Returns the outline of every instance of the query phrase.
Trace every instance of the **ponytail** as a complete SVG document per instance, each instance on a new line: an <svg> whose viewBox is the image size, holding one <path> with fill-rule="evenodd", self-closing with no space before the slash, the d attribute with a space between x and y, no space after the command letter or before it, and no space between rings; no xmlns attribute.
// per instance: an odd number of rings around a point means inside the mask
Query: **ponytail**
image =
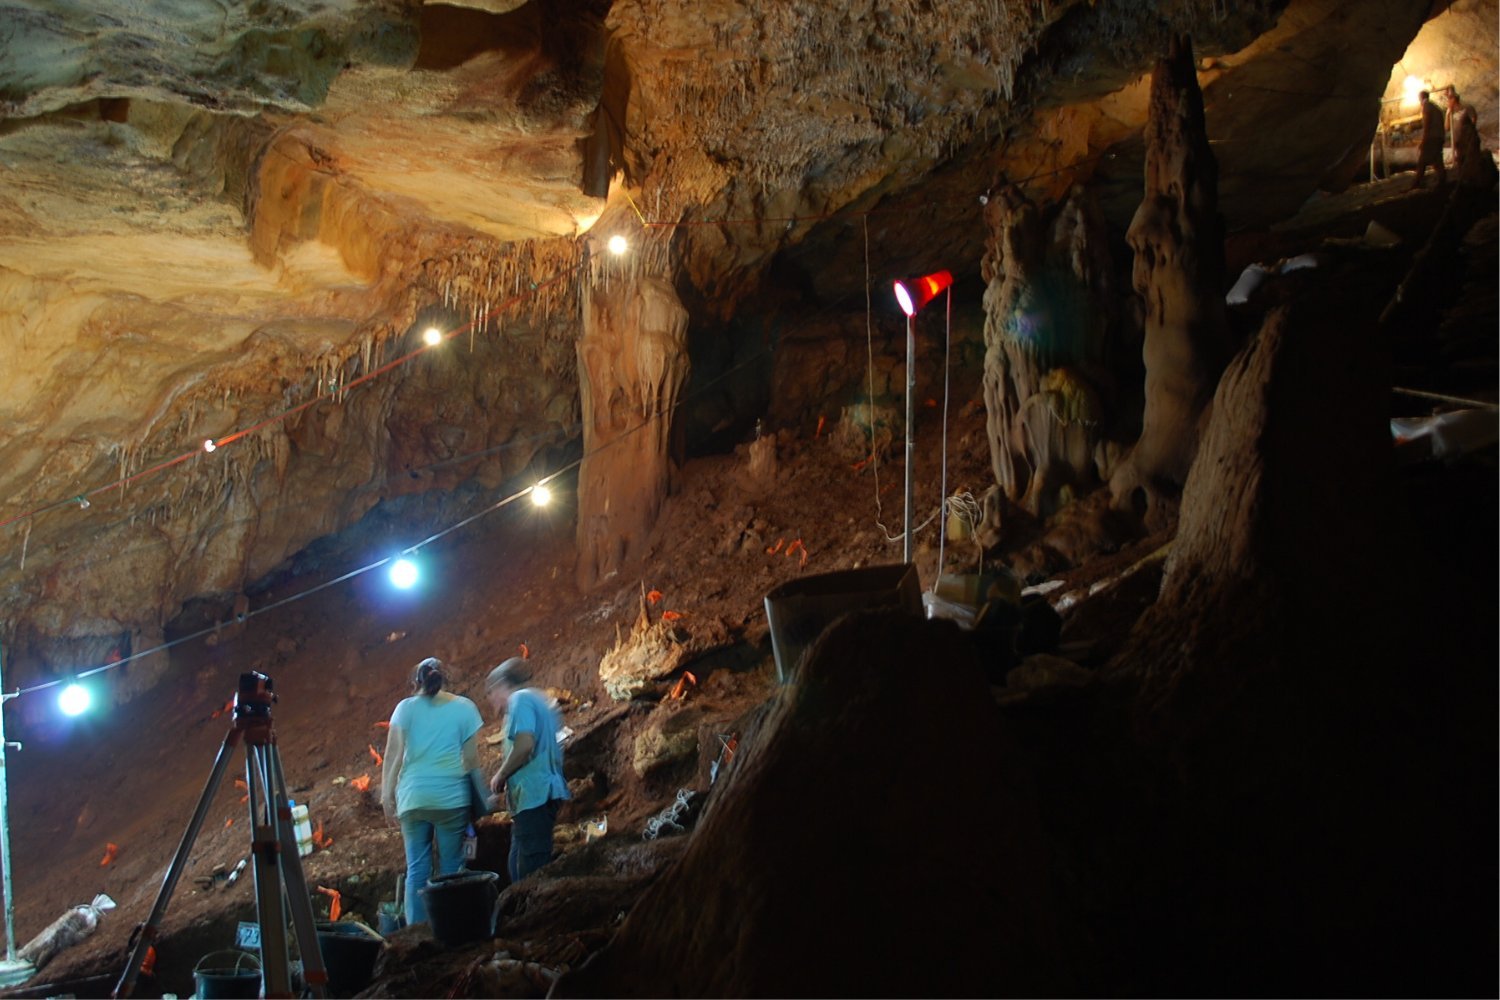
<svg viewBox="0 0 1500 1000"><path fill-rule="evenodd" d="M419 663L416 667L412 683L413 689L428 697L432 697L442 689L444 681L443 665L442 661L434 657L428 657Z"/></svg>

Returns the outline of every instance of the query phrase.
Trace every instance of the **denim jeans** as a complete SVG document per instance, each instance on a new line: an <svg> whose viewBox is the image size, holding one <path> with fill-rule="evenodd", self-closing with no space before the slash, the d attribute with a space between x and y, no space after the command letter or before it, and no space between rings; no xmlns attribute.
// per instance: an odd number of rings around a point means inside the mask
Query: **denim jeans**
<svg viewBox="0 0 1500 1000"><path fill-rule="evenodd" d="M405 849L407 869L405 911L408 926L428 920L420 890L425 888L433 872L433 843L435 838L438 852L438 874L452 874L460 871L464 864L462 841L469 821L469 812L466 806L454 809L416 809L405 812L399 818Z"/></svg>
<svg viewBox="0 0 1500 1000"><path fill-rule="evenodd" d="M512 882L517 882L550 861L553 848L553 832L560 801L555 799L542 805L514 814L508 863L508 873Z"/></svg>

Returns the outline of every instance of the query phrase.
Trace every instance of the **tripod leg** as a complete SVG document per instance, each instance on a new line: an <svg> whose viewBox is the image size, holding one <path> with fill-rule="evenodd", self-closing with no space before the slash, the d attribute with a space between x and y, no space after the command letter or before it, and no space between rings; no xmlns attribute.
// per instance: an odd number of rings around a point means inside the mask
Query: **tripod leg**
<svg viewBox="0 0 1500 1000"><path fill-rule="evenodd" d="M274 793L275 814L281 848L283 882L303 964L304 980L313 996L322 998L326 995L327 975L318 940L312 903L301 862L279 754L274 744L268 748L267 758L270 786Z"/></svg>
<svg viewBox="0 0 1500 1000"><path fill-rule="evenodd" d="M280 845L275 824L276 813L267 761L268 747L251 743L247 748L247 782L249 797L254 880L260 936L264 997L291 997L291 971L286 931L287 919L282 890Z"/></svg>
<svg viewBox="0 0 1500 1000"><path fill-rule="evenodd" d="M214 795L241 736L239 729L231 728L222 743L189 825L170 864L152 909L138 936L127 960L127 964L112 994L117 998L131 997L146 951L155 940L160 923L204 821Z"/></svg>

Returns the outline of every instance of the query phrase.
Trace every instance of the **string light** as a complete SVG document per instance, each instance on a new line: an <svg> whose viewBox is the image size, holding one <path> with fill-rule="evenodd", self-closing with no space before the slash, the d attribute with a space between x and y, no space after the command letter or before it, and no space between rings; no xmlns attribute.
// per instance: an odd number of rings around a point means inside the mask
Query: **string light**
<svg viewBox="0 0 1500 1000"><path fill-rule="evenodd" d="M580 262L565 267L546 280L539 282L529 282L527 292L517 294L481 312L469 323L447 334L439 334L441 339L448 339L487 321L490 317L518 303L524 298L566 278L580 267ZM207 439L201 447L202 452L210 452L278 423L283 422L320 402L322 397L316 396L218 440ZM98 495L146 478L196 457L199 452L195 449L88 491L93 495ZM328 381L329 391L346 393L354 388L414 359L426 351L427 347L423 346L350 380L341 386L333 378ZM77 497L70 497L0 520L1 528L75 502Z"/></svg>
<svg viewBox="0 0 1500 1000"><path fill-rule="evenodd" d="M555 470L533 486L522 489L439 531L406 549L400 560L493 512L508 505L540 488L551 496L547 483L581 466L585 458L602 453L650 426L665 414L657 411L611 441ZM387 556L295 593L235 616L234 623L242 623L251 617L270 612L351 580L391 563L391 557ZM95 667L78 672L75 676L81 680L150 656L161 654L175 647L217 633L226 622L220 622ZM763 361L770 352L768 347L749 356L705 382L694 391L677 400L673 408L682 407L687 401L712 390L719 383ZM62 685L64 681L57 679L18 689L5 697L12 698L35 693ZM495 449L488 449L475 456L487 454Z"/></svg>
<svg viewBox="0 0 1500 1000"><path fill-rule="evenodd" d="M423 342L430 346L436 346L443 341L443 335L441 330L434 326L426 329L422 336Z"/></svg>
<svg viewBox="0 0 1500 1000"><path fill-rule="evenodd" d="M622 236L617 234L610 237L607 242L607 247L610 252L616 256L623 255L629 248L628 241Z"/></svg>
<svg viewBox="0 0 1500 1000"><path fill-rule="evenodd" d="M546 485L538 484L531 488L530 493L533 504L538 507L545 507L551 502L552 496L551 490Z"/></svg>

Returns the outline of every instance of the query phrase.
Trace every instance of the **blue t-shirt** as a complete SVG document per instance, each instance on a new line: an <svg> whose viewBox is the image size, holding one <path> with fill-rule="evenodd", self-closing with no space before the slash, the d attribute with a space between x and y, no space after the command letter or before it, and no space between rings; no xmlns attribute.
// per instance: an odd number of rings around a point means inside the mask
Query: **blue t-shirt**
<svg viewBox="0 0 1500 1000"><path fill-rule="evenodd" d="M570 795L563 773L563 758L562 749L556 737L560 724L557 714L549 702L539 691L523 689L512 693L507 701L506 739L513 742L517 734L524 732L531 733L535 740L535 749L531 760L511 775L508 784L509 807L512 814L541 806L553 799L566 800Z"/></svg>
<svg viewBox="0 0 1500 1000"><path fill-rule="evenodd" d="M476 705L466 697L455 695L444 698L441 692L433 697L419 695L406 698L397 705L390 719L391 727L400 729L404 738L404 756L396 788L397 816L416 809L449 809L466 807L469 803L470 783L463 762L463 744L478 732L482 725L482 718Z"/></svg>

